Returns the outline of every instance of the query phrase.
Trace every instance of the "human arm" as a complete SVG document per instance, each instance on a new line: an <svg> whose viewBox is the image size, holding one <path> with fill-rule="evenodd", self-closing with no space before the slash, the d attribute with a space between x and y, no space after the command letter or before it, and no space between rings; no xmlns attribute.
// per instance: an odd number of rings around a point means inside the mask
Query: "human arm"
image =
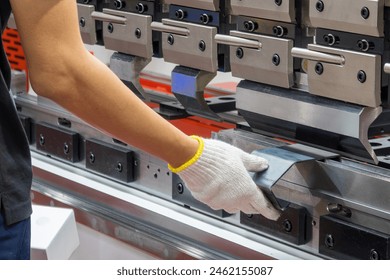
<svg viewBox="0 0 390 280"><path fill-rule="evenodd" d="M193 157L199 146L198 141L188 136L165 120L147 106L126 87L114 73L86 50L80 36L78 24L76 1L72 0L10 0L26 57L32 86L37 93L54 101L69 111L100 130L122 141L145 151L169 163L173 168L178 167ZM180 173L197 198L214 208L226 208L230 211L244 210L248 212L266 214L273 209L262 195L249 176L242 157L232 145L224 146L224 157L215 153L213 147L219 147L220 142L209 141L196 163L189 167L187 171L192 171L196 174L208 174L207 179L201 182L194 182L189 178L198 175L184 176L189 172ZM217 169L210 173L206 166L200 163L211 155L216 160L221 159ZM237 162L241 172L237 173L226 159ZM223 179L225 174L232 174L233 180L228 181ZM212 176L218 173L223 180L214 180ZM233 150L241 156L229 156ZM242 182L238 193L236 182ZM198 188L202 188L201 195ZM252 204L259 205L254 208Z"/></svg>
<svg viewBox="0 0 390 280"><path fill-rule="evenodd" d="M128 143L154 155L174 165L178 165L187 160L194 154L197 148L197 143L163 119L140 100L102 63L87 51L81 39L78 24L76 1L72 0L18 0L11 2L13 11L27 60L30 78L32 86L37 93L52 100L90 124L124 142Z"/></svg>

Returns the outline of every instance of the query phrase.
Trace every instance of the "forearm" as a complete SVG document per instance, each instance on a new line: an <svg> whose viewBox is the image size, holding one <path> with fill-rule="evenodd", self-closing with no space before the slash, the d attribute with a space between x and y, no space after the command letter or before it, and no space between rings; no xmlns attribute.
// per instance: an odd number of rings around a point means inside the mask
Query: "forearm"
<svg viewBox="0 0 390 280"><path fill-rule="evenodd" d="M54 86L48 86L52 92L43 94L93 126L107 133L120 140L152 154L168 162L174 166L180 165L193 156L197 148L197 142L189 137L158 115L128 89L108 68L89 53L77 54L63 62L67 64L68 74L62 77L53 77L49 78L55 84L63 85L58 88ZM63 81L58 83L59 79Z"/></svg>
<svg viewBox="0 0 390 280"><path fill-rule="evenodd" d="M75 0L11 0L13 10L27 60L32 85L37 93L51 99L92 125L110 134L114 137L150 153L162 159L175 166L182 164L196 152L197 145L196 141L187 136L164 120L142 102L103 64L86 51L81 39L79 31L76 4Z"/></svg>

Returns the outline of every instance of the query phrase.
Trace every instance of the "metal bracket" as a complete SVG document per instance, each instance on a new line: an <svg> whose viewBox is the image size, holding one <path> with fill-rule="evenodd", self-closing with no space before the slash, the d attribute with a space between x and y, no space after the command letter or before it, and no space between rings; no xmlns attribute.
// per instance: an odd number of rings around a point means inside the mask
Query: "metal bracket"
<svg viewBox="0 0 390 280"><path fill-rule="evenodd" d="M152 58L145 58L119 53L114 53L110 59L110 68L125 84L128 87L137 95L142 99L146 101L150 100L149 94L146 93L140 83L140 74L143 69L148 65Z"/></svg>
<svg viewBox="0 0 390 280"><path fill-rule="evenodd" d="M207 85L216 75L216 73L207 72L202 70L194 69L181 66L176 66L172 72L172 92L180 103L182 104L187 112L192 115L196 115L205 117L222 122L222 118L216 112L212 111L204 97L204 90ZM221 109L221 111L230 111L235 109L235 99L229 97L224 105Z"/></svg>
<svg viewBox="0 0 390 280"><path fill-rule="evenodd" d="M318 160L316 158L281 148L268 148L270 149L257 150L252 153L257 156L264 158L268 161L269 165L268 169L264 171L255 173L253 179L260 188L275 207L281 210L285 210L289 206L290 202L277 198L274 193L272 189L274 186L284 174L288 172L292 166L302 162L313 161Z"/></svg>

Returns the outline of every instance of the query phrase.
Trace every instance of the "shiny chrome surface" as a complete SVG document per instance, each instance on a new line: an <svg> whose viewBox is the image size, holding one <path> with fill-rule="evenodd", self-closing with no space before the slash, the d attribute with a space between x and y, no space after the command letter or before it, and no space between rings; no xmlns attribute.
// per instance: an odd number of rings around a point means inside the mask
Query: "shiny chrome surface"
<svg viewBox="0 0 390 280"><path fill-rule="evenodd" d="M321 62L330 63L339 65L343 65L345 63L345 59L343 56L339 55L334 55L326 53L316 51L308 50L310 49L296 48L292 48L291 53L293 57L305 59L318 61Z"/></svg>
<svg viewBox="0 0 390 280"><path fill-rule="evenodd" d="M152 30L157 31L169 33L171 33L184 36L189 36L190 34L190 30L184 27L178 27L162 23L163 22L152 22L151 24Z"/></svg>
<svg viewBox="0 0 390 280"><path fill-rule="evenodd" d="M91 17L95 20L99 20L104 22L108 22L118 24L126 24L128 21L126 17L125 16L126 13L109 9L104 9L103 12L98 12L96 11L92 12Z"/></svg>
<svg viewBox="0 0 390 280"><path fill-rule="evenodd" d="M238 37L239 36L232 36L220 34L217 34L215 37L216 42L219 44L223 44L231 46L242 47L257 49L261 49L262 48L262 44L260 41L256 40L247 39ZM232 34L231 32L231 35L239 35L237 34Z"/></svg>

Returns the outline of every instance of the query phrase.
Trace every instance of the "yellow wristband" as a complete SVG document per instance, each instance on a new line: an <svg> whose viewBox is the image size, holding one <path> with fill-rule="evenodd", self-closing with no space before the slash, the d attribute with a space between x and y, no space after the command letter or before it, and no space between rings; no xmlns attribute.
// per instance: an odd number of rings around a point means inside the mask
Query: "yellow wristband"
<svg viewBox="0 0 390 280"><path fill-rule="evenodd" d="M198 136L192 135L192 138L197 140L199 144L198 148L194 156L189 160L180 166L176 168L172 167L169 163L168 166L168 167L172 172L177 173L178 173L184 170L193 164L199 159L203 152L204 146L204 142L202 138Z"/></svg>

